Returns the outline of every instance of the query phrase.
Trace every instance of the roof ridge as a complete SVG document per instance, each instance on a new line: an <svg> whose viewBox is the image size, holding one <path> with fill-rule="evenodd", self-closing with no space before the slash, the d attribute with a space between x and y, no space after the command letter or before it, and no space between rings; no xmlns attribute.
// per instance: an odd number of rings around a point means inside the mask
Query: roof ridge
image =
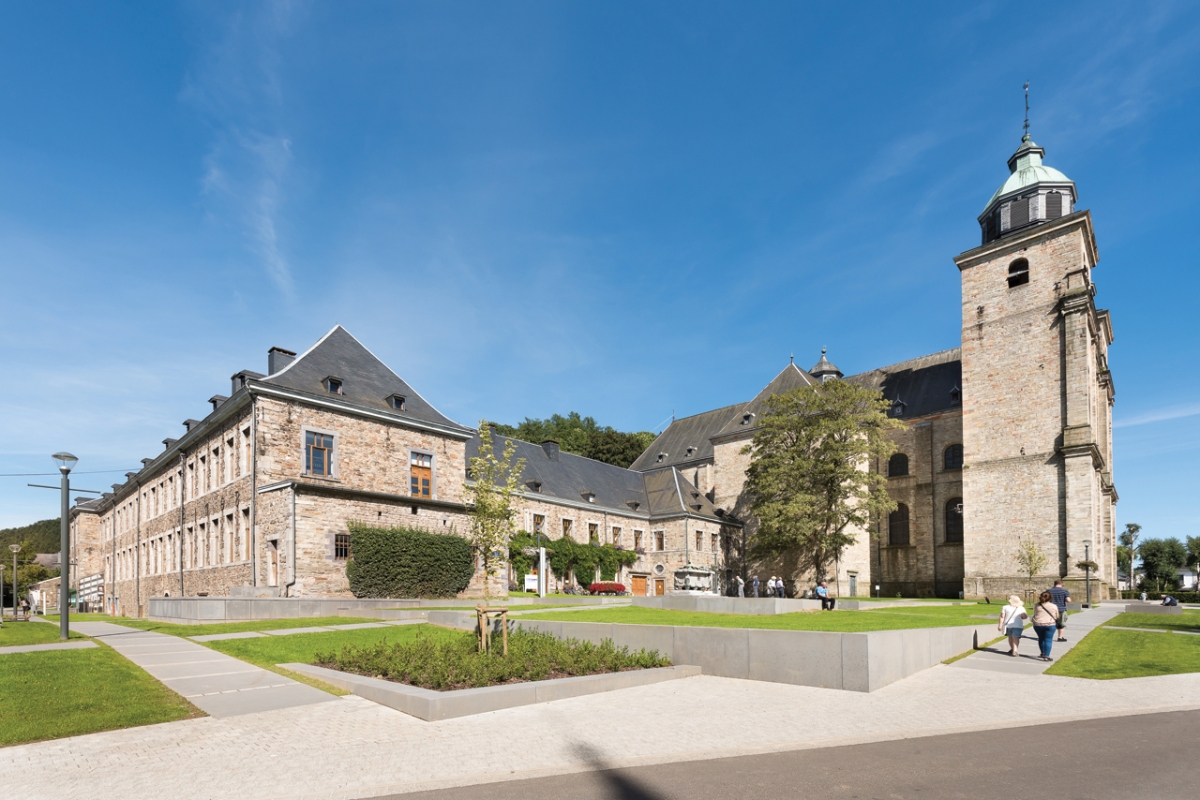
<svg viewBox="0 0 1200 800"><path fill-rule="evenodd" d="M961 360L961 346L938 351L925 355L915 357L891 364L867 370L846 377L847 380L871 373L875 372L894 371L909 364L926 359L947 356L951 354L958 354L958 360ZM936 363L945 363L953 359L946 359Z"/></svg>

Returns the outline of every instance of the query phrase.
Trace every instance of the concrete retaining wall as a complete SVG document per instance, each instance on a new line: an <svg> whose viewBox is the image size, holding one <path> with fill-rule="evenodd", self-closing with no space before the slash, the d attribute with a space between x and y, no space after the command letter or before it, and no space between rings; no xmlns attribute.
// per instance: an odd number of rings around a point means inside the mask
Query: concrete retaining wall
<svg viewBox="0 0 1200 800"><path fill-rule="evenodd" d="M669 595L656 597L633 597L632 603L638 606L685 611L697 611L701 612L756 615L773 615L803 611L819 610L821 606L818 600L772 598L735 598L710 595Z"/></svg>
<svg viewBox="0 0 1200 800"><path fill-rule="evenodd" d="M383 609L418 609L434 607L451 607L474 608L480 600L433 599L277 598L255 597L162 597L148 599L148 615L151 620L184 624L318 617L351 616L378 617L377 611ZM513 607L535 607L539 605L579 605L596 606L629 604L627 597L583 597L574 598L511 598L492 602Z"/></svg>
<svg viewBox="0 0 1200 800"><path fill-rule="evenodd" d="M644 685L699 675L700 669L693 666L678 666L613 673L441 692L305 664L290 663L278 666L314 677L357 695L427 721L443 720L525 705Z"/></svg>
<svg viewBox="0 0 1200 800"><path fill-rule="evenodd" d="M976 647L978 643L995 637L995 623L972 626L855 633L619 624L555 621L526 617L510 619L510 629L521 628L549 633L558 638L594 642L610 639L619 646L657 651L675 663L700 666L705 674L736 678L866 692L874 691ZM475 630L475 615L454 611L429 611L429 623L464 630Z"/></svg>

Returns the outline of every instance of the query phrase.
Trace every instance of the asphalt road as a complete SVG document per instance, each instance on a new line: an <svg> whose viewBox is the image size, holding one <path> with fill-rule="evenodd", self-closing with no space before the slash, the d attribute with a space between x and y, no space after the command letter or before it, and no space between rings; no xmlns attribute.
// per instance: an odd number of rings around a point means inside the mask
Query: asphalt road
<svg viewBox="0 0 1200 800"><path fill-rule="evenodd" d="M1200 797L1200 753L1197 749L1200 711L1122 717L820 749L609 770L598 762L596 771L392 796L398 800L658 800L802 798L870 800L972 798L1071 800L1163 800Z"/></svg>

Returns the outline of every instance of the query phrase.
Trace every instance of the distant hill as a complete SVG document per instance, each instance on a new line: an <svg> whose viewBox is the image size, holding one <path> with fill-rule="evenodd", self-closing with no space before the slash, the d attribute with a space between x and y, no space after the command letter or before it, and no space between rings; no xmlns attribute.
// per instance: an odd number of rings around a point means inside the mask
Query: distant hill
<svg viewBox="0 0 1200 800"><path fill-rule="evenodd" d="M33 545L36 553L57 553L60 549L60 520L56 518L39 521L25 526L0 530L0 552L7 554L9 544L22 544L28 542Z"/></svg>

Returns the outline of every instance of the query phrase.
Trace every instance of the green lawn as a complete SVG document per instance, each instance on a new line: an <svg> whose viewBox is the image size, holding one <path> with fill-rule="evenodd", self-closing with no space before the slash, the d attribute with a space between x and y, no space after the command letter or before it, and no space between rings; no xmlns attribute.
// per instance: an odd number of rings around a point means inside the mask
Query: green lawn
<svg viewBox="0 0 1200 800"><path fill-rule="evenodd" d="M1185 610L1179 616L1155 614L1121 613L1108 622L1107 625L1122 627L1145 628L1168 630L1176 630L1200 633L1200 610Z"/></svg>
<svg viewBox="0 0 1200 800"><path fill-rule="evenodd" d="M247 621L188 625L150 621L151 620L92 614L72 614L70 620L83 622L102 621L139 629L185 637L214 634L320 626L324 626L368 622L380 622L376 619L343 617L327 617ZM59 617L49 614L46 618L51 620L57 625Z"/></svg>
<svg viewBox="0 0 1200 800"><path fill-rule="evenodd" d="M0 746L171 721L204 715L198 709L111 649L103 645L93 649L23 653L0 656Z"/></svg>
<svg viewBox="0 0 1200 800"><path fill-rule="evenodd" d="M628 607L540 614L535 618L566 621L658 625L853 632L934 627L973 626L986 624L985 620L971 618L973 614L986 613L980 605L958 607L892 608L863 611L803 612L771 616L724 614L667 610L632 606Z"/></svg>
<svg viewBox="0 0 1200 800"><path fill-rule="evenodd" d="M51 643L60 641L58 624L52 625L34 622L6 622L0 630L0 647L20 645ZM84 638L79 634L71 632L71 639Z"/></svg>
<svg viewBox="0 0 1200 800"><path fill-rule="evenodd" d="M346 645L368 647L382 642L397 643L413 641L418 635L418 629L426 637L449 640L464 637L474 638L474 634L426 625L409 625L286 636L222 640L201 643L211 648L266 669L271 670L340 696L346 692L303 675L276 667L280 663L312 663L317 652L336 652Z"/></svg>
<svg viewBox="0 0 1200 800"><path fill-rule="evenodd" d="M1200 637L1165 633L1109 630L1102 627L1089 634L1070 651L1047 670L1047 674L1094 679L1114 679L1200 672Z"/></svg>

